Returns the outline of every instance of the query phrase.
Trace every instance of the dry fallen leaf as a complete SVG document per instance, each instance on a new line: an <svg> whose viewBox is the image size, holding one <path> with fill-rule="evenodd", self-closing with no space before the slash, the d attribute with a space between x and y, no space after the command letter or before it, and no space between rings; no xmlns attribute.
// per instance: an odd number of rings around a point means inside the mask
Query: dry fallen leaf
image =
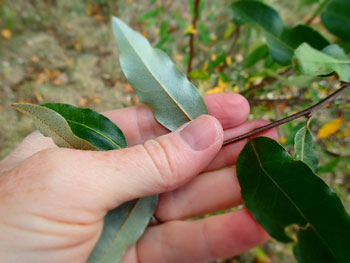
<svg viewBox="0 0 350 263"><path fill-rule="evenodd" d="M340 127L343 121L339 118L333 120L329 122L328 122L319 129L318 134L317 133L318 138L323 139L321 138L326 138L335 133Z"/></svg>
<svg viewBox="0 0 350 263"><path fill-rule="evenodd" d="M126 83L125 85L124 83L123 91L126 93L130 93L134 92L134 91L130 84Z"/></svg>
<svg viewBox="0 0 350 263"><path fill-rule="evenodd" d="M7 29L2 29L1 32L2 37L7 40L11 39L12 35L12 34L11 30Z"/></svg>

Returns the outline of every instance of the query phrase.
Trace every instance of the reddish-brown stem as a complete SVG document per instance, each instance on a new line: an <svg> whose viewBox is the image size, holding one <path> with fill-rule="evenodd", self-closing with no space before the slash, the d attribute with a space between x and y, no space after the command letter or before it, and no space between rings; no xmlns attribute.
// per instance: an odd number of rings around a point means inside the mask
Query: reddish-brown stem
<svg viewBox="0 0 350 263"><path fill-rule="evenodd" d="M267 130L278 126L283 124L301 117L307 117L312 115L313 113L332 101L337 97L339 96L348 90L350 90L350 83L342 83L341 88L340 88L322 100L315 104L299 112L284 118L276 121L264 126L255 129L249 132L244 134L225 141L224 141L223 145L227 145L241 140L244 139L252 137L252 136Z"/></svg>
<svg viewBox="0 0 350 263"><path fill-rule="evenodd" d="M192 32L190 33L189 44L189 57L187 70L187 74L189 74L192 70L192 63L195 52L194 43L194 38L195 34ZM199 8L200 0L195 0L194 7L194 12L192 22L192 27L194 31L196 30L198 17Z"/></svg>

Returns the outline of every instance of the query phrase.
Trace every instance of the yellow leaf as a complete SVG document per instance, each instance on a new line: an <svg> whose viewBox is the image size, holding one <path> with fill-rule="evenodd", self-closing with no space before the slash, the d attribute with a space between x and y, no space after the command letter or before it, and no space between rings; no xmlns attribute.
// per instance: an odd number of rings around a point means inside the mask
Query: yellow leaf
<svg viewBox="0 0 350 263"><path fill-rule="evenodd" d="M240 86L236 85L232 88L233 92L238 93L239 91L239 87Z"/></svg>
<svg viewBox="0 0 350 263"><path fill-rule="evenodd" d="M220 89L221 87L222 92L224 92L227 86L227 83L223 81L220 79L219 78L218 85Z"/></svg>
<svg viewBox="0 0 350 263"><path fill-rule="evenodd" d="M213 61L216 60L217 56L214 52L211 56L211 60Z"/></svg>
<svg viewBox="0 0 350 263"><path fill-rule="evenodd" d="M232 60L230 56L226 56L226 63L229 67L230 66L232 65Z"/></svg>
<svg viewBox="0 0 350 263"><path fill-rule="evenodd" d="M148 33L144 30L140 33L146 38L148 38Z"/></svg>
<svg viewBox="0 0 350 263"><path fill-rule="evenodd" d="M281 137L278 139L281 144L284 144L287 140L287 138L285 137Z"/></svg>
<svg viewBox="0 0 350 263"><path fill-rule="evenodd" d="M218 37L217 36L217 35L212 33L210 36L210 40L212 41L216 41Z"/></svg>
<svg viewBox="0 0 350 263"><path fill-rule="evenodd" d="M210 94L217 93L221 93L225 92L227 84L227 83L224 82L220 79L219 78L218 86L214 87L215 88L210 89L205 93Z"/></svg>
<svg viewBox="0 0 350 263"><path fill-rule="evenodd" d="M9 29L3 29L1 32L1 34L3 38L8 40L11 39L12 33Z"/></svg>
<svg viewBox="0 0 350 263"><path fill-rule="evenodd" d="M207 94L219 93L224 92L221 90L223 89L219 87L215 87L213 88L208 90L206 93Z"/></svg>
<svg viewBox="0 0 350 263"><path fill-rule="evenodd" d="M80 51L81 51L81 45L78 43L74 43L73 47L74 47L75 50Z"/></svg>
<svg viewBox="0 0 350 263"><path fill-rule="evenodd" d="M350 137L350 126L346 127L345 130L337 133L336 132L336 137L341 139L343 138Z"/></svg>
<svg viewBox="0 0 350 263"><path fill-rule="evenodd" d="M317 134L318 138L326 138L335 133L340 127L342 123L342 119L338 118L327 123L321 127Z"/></svg>
<svg viewBox="0 0 350 263"><path fill-rule="evenodd" d="M207 71L209 64L209 63L210 62L206 61L203 66L202 70L205 72Z"/></svg>
<svg viewBox="0 0 350 263"><path fill-rule="evenodd" d="M195 28L194 28L192 24L188 26L184 31L185 34L196 34L197 32Z"/></svg>

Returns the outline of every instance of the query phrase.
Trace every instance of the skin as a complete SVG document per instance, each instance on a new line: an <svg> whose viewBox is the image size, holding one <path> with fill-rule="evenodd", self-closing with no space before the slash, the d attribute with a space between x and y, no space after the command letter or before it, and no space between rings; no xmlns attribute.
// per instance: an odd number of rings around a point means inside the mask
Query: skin
<svg viewBox="0 0 350 263"><path fill-rule="evenodd" d="M240 188L236 177L235 166L236 159L246 141L241 141L222 148L222 141L267 123L260 120L246 121L249 111L249 106L246 100L238 94L230 94L212 94L205 97L210 116L204 115L170 133L156 122L150 109L145 106L140 106L111 111L104 114L122 129L130 147L125 149L101 152L75 150L56 147L50 138L46 138L37 132L31 134L8 156L0 162L0 262L85 262L98 239L103 226L103 217L108 211L128 200L159 193L159 202L155 215L162 223L157 225L149 226L137 243L130 248L122 260L127 263L146 262L207 262L214 259L229 257L242 253L264 242L270 237L254 220L247 210L243 208L224 214L188 222L189 218L241 205ZM277 138L276 130L270 130L261 135Z"/></svg>

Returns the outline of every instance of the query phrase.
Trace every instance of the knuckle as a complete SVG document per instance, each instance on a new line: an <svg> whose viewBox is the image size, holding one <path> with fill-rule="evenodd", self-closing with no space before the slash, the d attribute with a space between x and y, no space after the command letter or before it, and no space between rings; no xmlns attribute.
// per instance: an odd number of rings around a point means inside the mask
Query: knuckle
<svg viewBox="0 0 350 263"><path fill-rule="evenodd" d="M170 190L174 185L174 181L175 183L178 176L177 171L175 168L173 153L170 155L170 146L165 144L158 140L150 140L145 142L143 146L145 150L147 155L151 161L153 168L154 168L152 172L159 180L159 182L163 189Z"/></svg>

